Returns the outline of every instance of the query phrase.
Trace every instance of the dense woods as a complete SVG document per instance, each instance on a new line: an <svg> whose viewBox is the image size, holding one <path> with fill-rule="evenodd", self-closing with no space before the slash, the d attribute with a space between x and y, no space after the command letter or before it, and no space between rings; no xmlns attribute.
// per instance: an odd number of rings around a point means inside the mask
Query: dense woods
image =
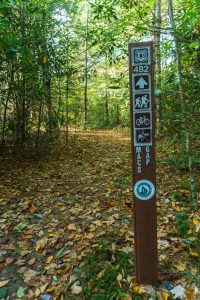
<svg viewBox="0 0 200 300"><path fill-rule="evenodd" d="M200 109L198 93L199 87L200 52L199 43L199 1L147 1L143 4L139 1L59 1L9 1L3 0L0 5L1 12L0 69L1 82L0 93L1 151L3 153L6 147L12 145L15 152L20 147L24 148L31 147L37 149L41 143L48 143L64 132L67 140L69 127L82 128L111 128L117 126L129 126L129 100L127 46L130 41L153 40L155 44L155 63L156 79L155 86L157 127L158 136L170 137L171 143L181 145L174 154L174 159L185 168L189 170L193 198L196 198L195 170L199 168L199 146L197 142L199 135L199 123Z"/></svg>
<svg viewBox="0 0 200 300"><path fill-rule="evenodd" d="M84 140L82 149L74 134L73 144L70 140L74 132L85 133L97 130L113 132L130 128L130 110L128 60L128 46L129 42L154 41L155 101L157 159L160 176L166 177L165 169L177 173L179 178L176 183L179 189L172 188L174 200L179 201L182 194L185 199L184 207L195 214L199 207L200 137L200 20L199 16L200 8L199 0L77 0L0 0L0 159L4 164L7 159L23 158L26 153L33 154L34 158L43 156L43 150L55 149L55 145L64 145L72 157L77 148L77 156L73 165L66 170L61 168L60 178L71 172L73 168L79 170L81 163L80 155L86 155L86 170L87 166L87 151L91 151L90 157L99 155L94 146L95 140L90 140L92 147ZM131 146L125 142L120 147L106 139L110 149L105 145L110 161L112 161L112 148L120 152L122 148ZM175 211L181 214L177 217L184 237L186 229L180 220L187 217L188 211L179 212L175 206ZM161 179L158 192L163 189L167 195L173 183L166 188ZM121 297L117 298L83 298L86 299L133 299ZM37 177L40 171L40 167L35 168L32 175ZM97 134L97 144L101 149L103 143ZM112 172L117 178L117 172L121 174L115 161L116 170ZM194 242L200 247L196 238L190 244ZM62 251L55 254L58 259ZM173 299L165 296L159 299ZM124 161L124 165L129 164L128 160ZM107 206L112 210L112 203ZM127 190L126 178L124 185ZM28 203L28 209L33 208ZM192 220L197 220L194 214ZM200 224L198 219L195 226ZM107 155L102 150L102 155ZM124 157L120 156L122 162Z"/></svg>

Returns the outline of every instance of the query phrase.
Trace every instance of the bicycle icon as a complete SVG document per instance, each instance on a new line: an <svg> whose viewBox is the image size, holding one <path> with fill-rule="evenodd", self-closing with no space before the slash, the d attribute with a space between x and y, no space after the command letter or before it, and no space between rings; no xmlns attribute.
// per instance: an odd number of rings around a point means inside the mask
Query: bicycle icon
<svg viewBox="0 0 200 300"><path fill-rule="evenodd" d="M150 119L146 118L146 116L143 116L139 117L136 121L136 125L139 126L145 125L146 126L150 125Z"/></svg>

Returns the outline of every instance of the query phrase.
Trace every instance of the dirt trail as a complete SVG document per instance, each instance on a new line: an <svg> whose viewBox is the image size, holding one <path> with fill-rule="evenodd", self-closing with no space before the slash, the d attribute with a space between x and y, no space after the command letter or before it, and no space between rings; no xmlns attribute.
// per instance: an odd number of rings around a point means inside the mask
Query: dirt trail
<svg viewBox="0 0 200 300"><path fill-rule="evenodd" d="M11 279L9 294L15 293L17 287L21 284L29 287L29 292L26 297L31 300L36 288L51 282L52 276L58 276L62 280L66 280L71 272L72 267L84 259L85 255L100 244L104 240L110 240L131 251L133 247L133 230L131 204L130 167L130 144L128 135L124 136L124 132L100 131L92 131L80 137L74 136L68 145L61 145L59 149L55 150L45 159L36 163L24 161L14 163L9 161L1 167L1 198L0 205L1 217L0 224L1 228L0 239L0 262L1 280ZM34 277L41 276L40 282Z"/></svg>
<svg viewBox="0 0 200 300"><path fill-rule="evenodd" d="M4 159L0 171L0 278L0 294L3 287L8 299L16 299L16 293L19 287L26 289L24 299L62 299L63 284L68 282L75 266L79 266L86 256L102 245L102 241L106 241L115 248L130 253L132 263L134 260L134 243L130 151L130 141L129 134L124 131L89 131L84 134L72 133L71 138L68 144L61 142L43 159L28 160L24 158L14 160ZM171 167L158 163L158 233L159 265L161 274L165 274L163 278L168 279L177 278L176 284L180 283L186 285L185 274L189 277L189 282L193 284L197 281L196 277L197 271L195 252L189 257L191 250L180 237L175 226L175 217L185 203L177 203L168 196L170 192L182 178L180 173L172 172ZM191 224L197 216L193 214L190 219ZM40 298L41 295L51 295L51 298ZM159 151L159 158L166 154Z"/></svg>

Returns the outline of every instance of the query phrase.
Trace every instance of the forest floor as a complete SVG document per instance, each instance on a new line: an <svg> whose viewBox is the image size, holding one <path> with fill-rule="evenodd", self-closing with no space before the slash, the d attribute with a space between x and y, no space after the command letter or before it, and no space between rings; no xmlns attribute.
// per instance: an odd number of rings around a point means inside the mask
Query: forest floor
<svg viewBox="0 0 200 300"><path fill-rule="evenodd" d="M158 286L153 288L136 284L136 279L134 275L134 244L130 152L130 140L128 132L124 130L103 131L89 131L83 134L72 133L68 143L61 142L43 158L5 158L1 160L0 179L0 229L0 299L41 299L45 300L68 299L90 299L94 300L135 299L200 299L200 247L198 239L200 228L200 214L187 208L189 192L184 183L187 179L187 171L177 169L175 165L165 161L170 155L170 149L159 144L157 148L158 222L159 280Z"/></svg>

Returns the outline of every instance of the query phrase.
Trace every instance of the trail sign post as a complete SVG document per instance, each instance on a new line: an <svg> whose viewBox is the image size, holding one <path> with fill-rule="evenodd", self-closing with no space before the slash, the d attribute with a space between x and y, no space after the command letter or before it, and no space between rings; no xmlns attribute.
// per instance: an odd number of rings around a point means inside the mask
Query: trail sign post
<svg viewBox="0 0 200 300"><path fill-rule="evenodd" d="M129 44L129 65L130 87L131 130L132 134L132 163L134 206L135 236L136 264L136 275L138 283L149 284L155 284L158 278L157 248L157 232L156 209L156 177L155 154L155 138L154 115L154 93L153 50L153 42L143 42L141 43L133 43Z"/></svg>

